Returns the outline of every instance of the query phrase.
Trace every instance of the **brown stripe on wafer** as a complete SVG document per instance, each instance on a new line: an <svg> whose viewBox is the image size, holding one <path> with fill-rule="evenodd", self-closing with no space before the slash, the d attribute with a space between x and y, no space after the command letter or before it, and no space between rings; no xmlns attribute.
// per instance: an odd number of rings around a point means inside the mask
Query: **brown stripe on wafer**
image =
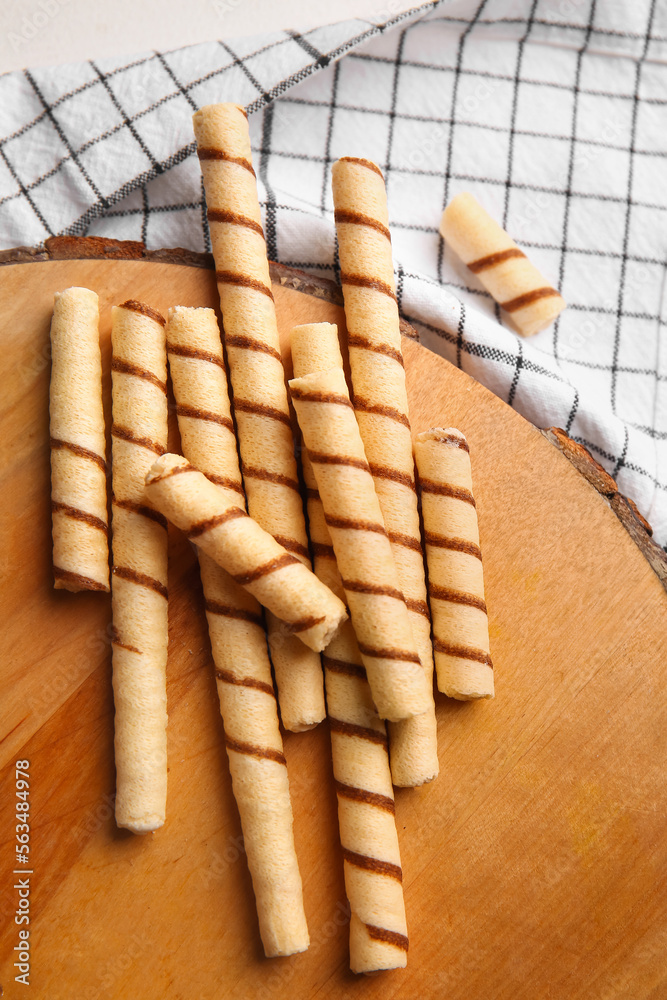
<svg viewBox="0 0 667 1000"><path fill-rule="evenodd" d="M396 879L397 881L402 882L402 870L400 866L364 855L355 852L343 847L342 850L344 860L357 867L379 874L383 874ZM394 933L381 929L383 934L389 934Z"/></svg>
<svg viewBox="0 0 667 1000"><path fill-rule="evenodd" d="M259 292L274 300L273 292L268 286L259 281L242 274L222 270L216 272L216 279L219 284L228 284L251 289Z"/></svg>
<svg viewBox="0 0 667 1000"><path fill-rule="evenodd" d="M159 524L166 530L168 527L167 519L157 511L150 507L128 499L120 500L112 495L112 505L137 514L149 519Z"/></svg>
<svg viewBox="0 0 667 1000"><path fill-rule="evenodd" d="M308 616L293 622L285 623L286 631L295 634L305 631L321 623L325 620L325 616Z"/></svg>
<svg viewBox="0 0 667 1000"><path fill-rule="evenodd" d="M247 621L260 627L263 627L263 622L262 615L249 610L224 604L216 600L207 598L205 601L205 610L210 613L224 617Z"/></svg>
<svg viewBox="0 0 667 1000"><path fill-rule="evenodd" d="M495 266L509 259L526 257L525 255L517 246L506 250L493 253L466 264L469 269L476 274Z"/></svg>
<svg viewBox="0 0 667 1000"><path fill-rule="evenodd" d="M283 546L287 550L296 554L301 555L304 559L309 559L309 553L307 547L295 539L277 534L273 536L277 542Z"/></svg>
<svg viewBox="0 0 667 1000"><path fill-rule="evenodd" d="M365 668L362 665L348 661L330 657L324 653L322 656L322 663L325 668L335 673L356 677L363 680L367 680Z"/></svg>
<svg viewBox="0 0 667 1000"><path fill-rule="evenodd" d="M207 472L206 476L209 480L217 485L230 489L238 493L245 499L245 494L242 483L236 480L209 472ZM179 470L183 472L188 470Z"/></svg>
<svg viewBox="0 0 667 1000"><path fill-rule="evenodd" d="M456 447L469 453L470 449L466 439L456 434L450 434L439 430L438 433L437 441L448 446Z"/></svg>
<svg viewBox="0 0 667 1000"><path fill-rule="evenodd" d="M237 411L263 416L279 421L287 425L291 430L291 421L288 413L279 409L254 401L234 398L234 409Z"/></svg>
<svg viewBox="0 0 667 1000"><path fill-rule="evenodd" d="M382 171L380 169L376 164L371 161L364 158L360 158L348 156L339 158L343 162L353 163L367 168L368 169L373 171L381 177L383 177Z"/></svg>
<svg viewBox="0 0 667 1000"><path fill-rule="evenodd" d="M216 667L215 672L216 678L228 684L250 688L261 691L275 698L275 693L271 685L255 678L249 677L239 677L230 671Z"/></svg>
<svg viewBox="0 0 667 1000"><path fill-rule="evenodd" d="M168 589L161 582L152 578L129 567L118 566L114 566L112 572L115 576L133 583L144 586L160 594L166 599L168 599Z"/></svg>
<svg viewBox="0 0 667 1000"><path fill-rule="evenodd" d="M167 390L166 383L162 381L149 370L127 360L114 356L111 360L111 370L115 372L131 375L149 382L166 394Z"/></svg>
<svg viewBox="0 0 667 1000"><path fill-rule="evenodd" d="M286 487L299 493L301 492L299 482L281 474L275 473L263 468L248 467L241 462L241 468L244 478L254 478Z"/></svg>
<svg viewBox="0 0 667 1000"><path fill-rule="evenodd" d="M250 229L257 233L264 239L264 233L261 225L248 217L229 211L218 209L208 209L207 216L209 222L234 224L242 226Z"/></svg>
<svg viewBox="0 0 667 1000"><path fill-rule="evenodd" d="M370 463L370 470L374 478L389 480L401 484L416 493L416 485L413 477L398 470L382 465Z"/></svg>
<svg viewBox="0 0 667 1000"><path fill-rule="evenodd" d="M523 294L508 301L499 303L501 308L507 312L511 313L524 308L539 300L550 297L559 296L559 292L551 287L545 286Z"/></svg>
<svg viewBox="0 0 667 1000"><path fill-rule="evenodd" d="M391 298L396 302L396 294L388 284L377 279L368 278L362 275L357 275L345 272L340 272L340 278L341 284L369 289L379 292Z"/></svg>
<svg viewBox="0 0 667 1000"><path fill-rule="evenodd" d="M61 440L50 436L49 444L51 449L56 450L61 449L65 449L80 457L88 459L96 464L106 473L107 466L105 458L90 450L70 442Z"/></svg>
<svg viewBox="0 0 667 1000"><path fill-rule="evenodd" d="M401 591L395 588L388 586L377 585L372 583L355 580L344 579L343 584L344 590L356 593L369 594L379 596L387 596L403 602L404 597Z"/></svg>
<svg viewBox="0 0 667 1000"><path fill-rule="evenodd" d="M357 737L376 744L386 746L387 744L387 737L385 732L368 727L357 725L329 716L330 729L334 732L351 737Z"/></svg>
<svg viewBox="0 0 667 1000"><path fill-rule="evenodd" d="M408 952L409 942L407 937L396 932L390 931L366 923L366 928L371 938L393 945L402 950Z"/></svg>
<svg viewBox="0 0 667 1000"><path fill-rule="evenodd" d="M389 538L392 543L408 548L421 553L422 552L422 548L420 540L412 536L403 533L388 531L387 533Z"/></svg>
<svg viewBox="0 0 667 1000"><path fill-rule="evenodd" d="M78 520L102 531L108 535L108 524L100 518L84 511L62 502L51 500L51 509L53 513L60 512L73 519Z"/></svg>
<svg viewBox="0 0 667 1000"><path fill-rule="evenodd" d="M169 354L190 359L202 360L216 365L224 370L225 367L223 358L211 353L184 345L168 344L167 350Z"/></svg>
<svg viewBox="0 0 667 1000"><path fill-rule="evenodd" d="M311 545L314 558L315 557L330 559L335 559L335 553L332 545L312 542Z"/></svg>
<svg viewBox="0 0 667 1000"><path fill-rule="evenodd" d="M360 469L367 472L371 470L366 460L342 455L334 455L317 452L307 452L312 464L321 464L342 466L346 466Z"/></svg>
<svg viewBox="0 0 667 1000"><path fill-rule="evenodd" d="M111 432L112 436L143 447L158 455L164 454L165 450L159 443L145 437L136 436L130 429L113 423Z"/></svg>
<svg viewBox="0 0 667 1000"><path fill-rule="evenodd" d="M331 392L311 391L307 391L297 388L291 390L293 398L308 402L314 402L346 406L353 409L352 403L348 396L343 395Z"/></svg>
<svg viewBox="0 0 667 1000"><path fill-rule="evenodd" d="M198 147L197 153L200 160L220 160L236 164L244 168L255 177L255 171L250 161L244 158L231 156L222 150L208 147Z"/></svg>
<svg viewBox="0 0 667 1000"><path fill-rule="evenodd" d="M476 608L487 615L487 608L484 600L474 595L464 593L447 588L441 587L429 582L429 594L432 598Z"/></svg>
<svg viewBox="0 0 667 1000"><path fill-rule="evenodd" d="M296 557L286 552L285 554L263 565L248 573L235 575L233 577L236 582L244 586L281 569L287 566L295 564L302 565Z"/></svg>
<svg viewBox="0 0 667 1000"><path fill-rule="evenodd" d="M386 535L386 531L383 524L356 519L331 516L325 516L326 523L329 527L352 530L365 531Z"/></svg>
<svg viewBox="0 0 667 1000"><path fill-rule="evenodd" d="M191 539L198 537L204 533L233 520L248 516L245 510L233 507L223 513L214 516L198 522L192 525L186 533L188 538Z"/></svg>
<svg viewBox="0 0 667 1000"><path fill-rule="evenodd" d="M376 648L365 644L359 643L360 652L364 655L373 658L377 658L395 660L405 662L421 663L420 659L418 655L410 651L392 648Z"/></svg>
<svg viewBox="0 0 667 1000"><path fill-rule="evenodd" d="M225 343L227 347L235 347L265 353L273 357L282 364L282 358L278 350L266 343L244 335L225 335ZM237 405L235 400L235 406Z"/></svg>
<svg viewBox="0 0 667 1000"><path fill-rule="evenodd" d="M487 665L493 669L493 663L489 654L481 650L468 646L451 644L438 639L434 639L434 647L437 651L449 656L476 661Z"/></svg>
<svg viewBox="0 0 667 1000"><path fill-rule="evenodd" d="M369 350L389 357L396 361L404 368L404 361L401 352L386 344L375 344L359 334L352 334L348 333L348 347L354 347Z"/></svg>
<svg viewBox="0 0 667 1000"><path fill-rule="evenodd" d="M108 591L108 587L86 576L72 572L57 566L53 566L53 571L55 579L75 585L81 589L96 591Z"/></svg>
<svg viewBox="0 0 667 1000"><path fill-rule="evenodd" d="M334 214L336 223L358 224L366 226L374 229L386 237L391 243L391 235L389 229L376 219L358 212L336 209Z"/></svg>
<svg viewBox="0 0 667 1000"><path fill-rule="evenodd" d="M462 500L476 508L476 503L472 493L466 489L447 484L434 482L428 479L424 479L420 477L420 491Z"/></svg>
<svg viewBox="0 0 667 1000"><path fill-rule="evenodd" d="M337 780L334 782L337 794L345 798L356 801L375 806L395 815L395 804L392 798L357 787L348 785Z"/></svg>
<svg viewBox="0 0 667 1000"><path fill-rule="evenodd" d="M355 394L354 397L354 409L360 412L372 414L386 417L400 423L409 429L411 427L409 419L406 414L390 406L377 404L375 405Z"/></svg>
<svg viewBox="0 0 667 1000"><path fill-rule="evenodd" d="M306 497L310 499L319 499L320 495L318 489L311 487L306 487Z"/></svg>
<svg viewBox="0 0 667 1000"><path fill-rule="evenodd" d="M146 316L163 327L166 327L166 320L160 313L140 301L131 299L124 302L119 306L121 308L136 312Z"/></svg>
<svg viewBox="0 0 667 1000"><path fill-rule="evenodd" d="M116 638L112 638L111 641L112 645L117 646L128 651L136 653L141 655L141 650L131 645L122 642Z"/></svg>
<svg viewBox="0 0 667 1000"><path fill-rule="evenodd" d="M225 743L227 748L241 754L250 755L258 758L267 759L286 766L286 760L283 753L274 749L261 747L231 738L225 735Z"/></svg>
<svg viewBox="0 0 667 1000"><path fill-rule="evenodd" d="M427 603L423 600L405 598L405 602L408 609L409 610L421 615L430 621L430 615Z"/></svg>
<svg viewBox="0 0 667 1000"><path fill-rule="evenodd" d="M426 544L468 554L480 560L482 559L482 555L480 547L472 542L452 537L448 537L431 532L425 532L424 538Z"/></svg>
<svg viewBox="0 0 667 1000"><path fill-rule="evenodd" d="M219 424L234 433L234 426L231 419L223 415L204 410L198 407L192 406L187 404L179 403L176 407L176 412L178 416L183 416L215 423Z"/></svg>

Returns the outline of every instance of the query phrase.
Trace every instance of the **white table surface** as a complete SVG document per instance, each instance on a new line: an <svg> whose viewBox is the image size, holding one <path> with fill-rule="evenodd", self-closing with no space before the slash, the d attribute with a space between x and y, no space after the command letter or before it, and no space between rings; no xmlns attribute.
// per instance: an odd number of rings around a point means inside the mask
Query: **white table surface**
<svg viewBox="0 0 667 1000"><path fill-rule="evenodd" d="M140 0L0 0L0 73L30 66L41 66L145 51L151 49L167 50L207 40L228 39L290 28L302 29L357 16L380 22L414 5L418 1L393 0L312 0Z"/></svg>

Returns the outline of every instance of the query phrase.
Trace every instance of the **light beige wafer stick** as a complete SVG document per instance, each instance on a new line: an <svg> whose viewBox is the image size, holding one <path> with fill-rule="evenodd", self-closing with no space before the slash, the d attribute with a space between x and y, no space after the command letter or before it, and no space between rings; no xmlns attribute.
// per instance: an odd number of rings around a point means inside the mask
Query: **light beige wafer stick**
<svg viewBox="0 0 667 1000"><path fill-rule="evenodd" d="M396 586L396 568L342 369L336 368L290 381L292 397L311 462L313 466L352 620L375 703L381 717L396 721L425 711L432 696L415 647L403 596Z"/></svg>
<svg viewBox="0 0 667 1000"><path fill-rule="evenodd" d="M221 713L233 787L241 821L248 864L253 881L261 935L267 957L304 951L310 943L303 906L302 885L294 846L293 821L288 778L260 604L200 549L199 560ZM179 307L170 310L167 328L167 349L183 450L187 459L198 466L230 502L245 505L219 331L214 310Z"/></svg>
<svg viewBox="0 0 667 1000"><path fill-rule="evenodd" d="M179 455L165 454L155 462L146 476L146 493L155 507L228 572L235 582L247 588L254 597L284 622L287 630L296 635L311 648L319 652L327 645L341 623L348 618L344 605L303 563L284 548L238 505L238 498L232 504L211 481Z"/></svg>
<svg viewBox="0 0 667 1000"><path fill-rule="evenodd" d="M385 188L381 171L369 161L344 158L334 164L332 178L348 336L354 407L396 564L399 584L405 597L415 642L430 685L434 674L430 616L427 601L411 435L398 311L396 300ZM426 714L390 728L392 774L396 785L419 785L434 778L439 770L435 708L432 697Z"/></svg>
<svg viewBox="0 0 667 1000"><path fill-rule="evenodd" d="M249 513L303 564L310 566L305 526L266 249L251 154L247 115L237 104L221 104L204 107L192 117L205 188L213 253L223 316L226 349L234 395L233 402ZM269 638L283 724L291 730L310 728L325 717L322 671L319 658L286 632L281 623L268 614Z"/></svg>
<svg viewBox="0 0 667 1000"><path fill-rule="evenodd" d="M167 522L151 505L144 493L144 477L155 457L166 451L167 421L165 320L159 313L133 299L112 310L112 396L113 402L112 457L113 488L112 505L112 554L113 678L115 709L116 823L137 833L153 830L164 824L167 786L166 694L167 632Z"/></svg>
<svg viewBox="0 0 667 1000"><path fill-rule="evenodd" d="M530 261L505 231L469 193L461 193L448 204L442 216L440 231L443 238L473 273L478 275L483 285L508 315L521 336L530 336L548 327L566 306L565 301Z"/></svg>
<svg viewBox="0 0 667 1000"><path fill-rule="evenodd" d="M50 429L54 585L56 589L109 591L105 426L102 402L98 296L87 288L73 287L55 294L51 333Z"/></svg>
<svg viewBox="0 0 667 1000"><path fill-rule="evenodd" d="M476 506L473 496L469 448L463 433L453 428L434 428L416 436L415 452L420 481L429 577L429 587L434 627L436 672L439 691L458 699L490 698L494 696L494 674L489 649L489 634Z"/></svg>
<svg viewBox="0 0 667 1000"><path fill-rule="evenodd" d="M394 802L385 726L375 708L351 622L345 622L323 653L334 775L338 800L340 837L343 853L346 890L351 910L350 933L350 965L353 972L371 972L406 965L407 936L399 846L394 816ZM307 489L309 529L316 575L341 597L344 593L312 466L304 448L302 455L303 474ZM342 365L336 327L328 323L293 328L291 340L293 369L296 377Z"/></svg>

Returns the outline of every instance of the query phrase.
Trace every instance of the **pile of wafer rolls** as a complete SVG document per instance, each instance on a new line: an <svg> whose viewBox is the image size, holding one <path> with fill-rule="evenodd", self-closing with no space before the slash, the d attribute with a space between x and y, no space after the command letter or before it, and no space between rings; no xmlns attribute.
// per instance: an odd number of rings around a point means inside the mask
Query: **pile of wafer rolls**
<svg viewBox="0 0 667 1000"><path fill-rule="evenodd" d="M470 448L462 431L442 426L414 435L410 422L384 181L380 168L366 159L345 157L333 166L332 179L347 333L326 322L294 327L285 359L280 341L245 111L235 104L205 106L193 118L206 195L223 328L210 308L173 305L165 315L131 297L111 310L112 422L105 428L97 294L75 287L57 294L53 311L50 423L54 587L62 590L111 592L117 824L138 834L156 831L167 818L168 525L183 533L196 546L224 739L266 956L285 956L305 951L309 943L281 727L298 733L328 719L345 886L350 906L349 942L351 971L369 973L406 966L408 935L394 786L416 787L435 780L439 772L434 674L439 692L459 700L493 698L494 680ZM182 454L167 451L169 383L173 394ZM111 438L110 481L107 477L107 431Z"/></svg>

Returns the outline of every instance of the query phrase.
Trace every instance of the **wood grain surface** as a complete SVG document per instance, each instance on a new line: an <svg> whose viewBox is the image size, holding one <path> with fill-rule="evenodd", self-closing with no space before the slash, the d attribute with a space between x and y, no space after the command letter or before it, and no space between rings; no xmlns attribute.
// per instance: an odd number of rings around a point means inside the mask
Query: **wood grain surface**
<svg viewBox="0 0 667 1000"><path fill-rule="evenodd" d="M667 597L658 577L613 511L613 489L604 497L547 438L472 379L406 338L404 346L414 432L439 424L459 426L470 442L480 523L497 695L492 703L461 704L438 697L441 776L432 786L396 793L411 949L406 970L357 979L347 971L347 919L327 727L285 738L311 946L303 956L264 960L225 754L198 574L191 546L176 530L170 534L169 787L167 824L155 834L140 838L115 828L109 596L54 592L51 578L48 432L49 326L54 290L85 284L100 294L107 415L110 306L132 296L164 312L172 305L216 305L213 273L186 260L128 259L109 253L106 259L30 259L0 268L1 347L0 358L0 607L2 611L0 872L0 977L5 997L214 1000L286 997L481 1000L660 1000L667 995L667 848L664 776L667 763ZM14 761L29 759L31 792L31 987L15 983L16 926ZM298 321L342 321L342 309L317 291L273 273L282 336ZM171 446L179 447L174 423Z"/></svg>

